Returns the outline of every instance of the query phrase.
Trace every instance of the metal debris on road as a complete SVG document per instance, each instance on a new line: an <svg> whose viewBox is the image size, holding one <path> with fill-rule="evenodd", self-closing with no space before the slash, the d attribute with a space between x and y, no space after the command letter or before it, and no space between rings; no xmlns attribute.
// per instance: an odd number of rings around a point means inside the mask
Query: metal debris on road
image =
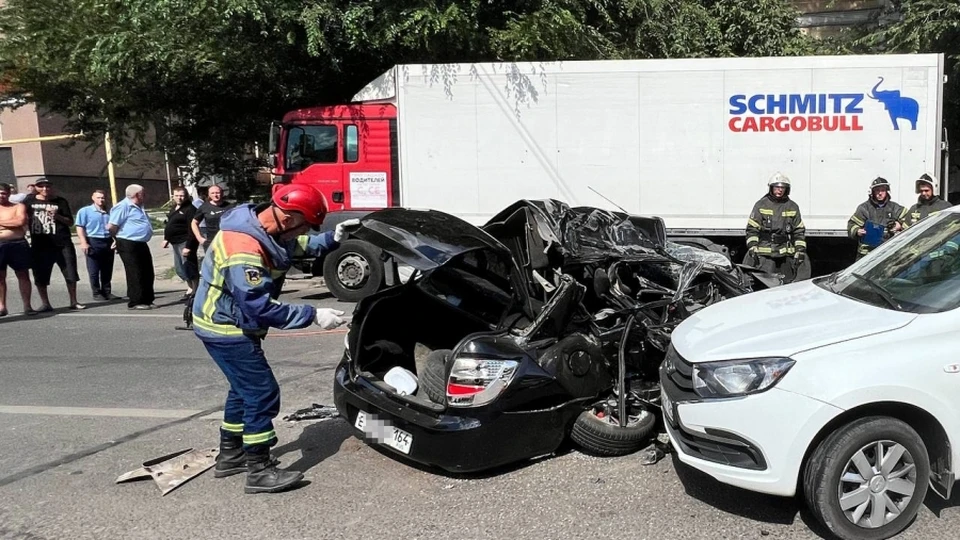
<svg viewBox="0 0 960 540"><path fill-rule="evenodd" d="M283 420L291 422L306 420L326 420L338 418L340 417L339 413L335 407L326 405L322 405L314 403L311 407L303 408L283 417Z"/></svg>
<svg viewBox="0 0 960 540"><path fill-rule="evenodd" d="M219 452L218 448L199 450L189 448L180 451L144 462L141 467L117 477L116 483L120 483L148 478L153 478L163 496L214 466Z"/></svg>

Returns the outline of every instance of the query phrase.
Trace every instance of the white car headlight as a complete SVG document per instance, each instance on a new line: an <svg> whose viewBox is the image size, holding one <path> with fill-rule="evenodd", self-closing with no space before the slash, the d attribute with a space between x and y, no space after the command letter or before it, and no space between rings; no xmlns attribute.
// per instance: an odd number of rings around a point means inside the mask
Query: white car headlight
<svg viewBox="0 0 960 540"><path fill-rule="evenodd" d="M795 363L793 359L776 357L704 363L693 365L693 383L695 392L702 397L707 398L732 397L741 396L762 392L775 385Z"/></svg>

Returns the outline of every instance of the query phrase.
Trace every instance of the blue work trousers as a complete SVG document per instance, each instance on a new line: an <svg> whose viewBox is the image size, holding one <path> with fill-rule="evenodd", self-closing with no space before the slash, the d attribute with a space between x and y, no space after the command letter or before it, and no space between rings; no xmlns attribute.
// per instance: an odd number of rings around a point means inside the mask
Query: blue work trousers
<svg viewBox="0 0 960 540"><path fill-rule="evenodd" d="M224 374L230 385L225 404L221 433L222 439L232 439L242 436L244 449L254 452L262 452L276 444L277 440L272 421L280 411L280 392L278 383L264 355L259 338L250 337L223 341L202 340L208 352Z"/></svg>
<svg viewBox="0 0 960 540"><path fill-rule="evenodd" d="M113 238L103 238L89 237L88 242L90 246L86 254L86 264L91 287L93 294L109 298L112 289L111 284L115 258L115 252L111 247L113 243Z"/></svg>

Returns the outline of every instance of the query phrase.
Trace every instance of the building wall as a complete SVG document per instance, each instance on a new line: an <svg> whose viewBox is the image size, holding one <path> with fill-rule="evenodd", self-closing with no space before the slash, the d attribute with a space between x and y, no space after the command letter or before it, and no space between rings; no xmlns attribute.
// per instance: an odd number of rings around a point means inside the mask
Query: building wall
<svg viewBox="0 0 960 540"><path fill-rule="evenodd" d="M91 193L96 189L103 189L111 198L105 149L102 140L66 140L21 143L10 145L13 154L14 170L19 190L23 191L41 175L52 181L58 194L68 199L74 210L89 203ZM128 162L114 166L118 201L123 198L125 188L134 182L146 187L146 206L157 207L170 200L162 152L143 152ZM67 134L66 119L56 114L41 112L31 103L14 110L4 109L0 112L0 148L4 140L21 139ZM177 185L176 168L171 164L171 181Z"/></svg>
<svg viewBox="0 0 960 540"><path fill-rule="evenodd" d="M39 128L37 120L36 110L33 104L28 104L13 110L8 108L0 109L0 144L5 140L34 138L39 136ZM34 178L43 174L43 157L40 143L22 143L10 146L13 152L14 164L14 171L18 178Z"/></svg>

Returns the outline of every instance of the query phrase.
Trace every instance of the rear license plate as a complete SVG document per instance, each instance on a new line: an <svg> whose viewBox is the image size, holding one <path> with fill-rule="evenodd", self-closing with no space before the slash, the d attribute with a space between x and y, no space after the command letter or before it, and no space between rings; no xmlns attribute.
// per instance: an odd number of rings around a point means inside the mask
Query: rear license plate
<svg viewBox="0 0 960 540"><path fill-rule="evenodd" d="M409 454L413 440L412 434L391 425L390 420L382 420L375 418L375 415L369 415L363 411L359 411L355 423L355 427L364 433L366 437L380 444L383 444L405 454Z"/></svg>

